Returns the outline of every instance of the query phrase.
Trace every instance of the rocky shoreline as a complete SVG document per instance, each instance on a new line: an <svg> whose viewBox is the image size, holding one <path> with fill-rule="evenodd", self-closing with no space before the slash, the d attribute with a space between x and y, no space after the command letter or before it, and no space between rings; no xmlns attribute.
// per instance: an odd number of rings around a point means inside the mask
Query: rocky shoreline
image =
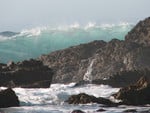
<svg viewBox="0 0 150 113"><path fill-rule="evenodd" d="M126 35L125 40L120 40L114 39L109 42L99 41L94 41L90 43L71 47L66 49L53 52L47 55L43 55L36 59L32 59L23 61L17 63L11 62L7 64L0 64L0 86L10 87L11 88L15 87L32 88L49 88L51 83L68 83L75 82L79 85L86 83L105 84L109 85L113 87L124 87L117 93L113 95L116 99L120 99L123 101L119 105L123 104L128 105L137 105L150 104L150 97L149 99L150 91L150 80L149 82L150 76L150 17L142 21L141 21ZM115 105L117 104L103 98L97 98L89 95L83 94L79 94L67 100L68 103L78 104L81 103L97 102L103 104L106 102L106 105ZM3 98L2 94L3 96L4 91L1 91L0 94L0 98ZM84 80L85 75L88 75L89 79ZM0 107L3 107L3 103L0 103ZM130 85L136 82L137 80L137 83L133 85ZM10 89L7 90L10 91Z"/></svg>
<svg viewBox="0 0 150 113"><path fill-rule="evenodd" d="M149 77L150 65L150 17L142 21L141 21L126 35L125 40L120 40L114 39L109 42L99 41L94 41L89 43L71 47L63 50L56 51L46 55L43 55L36 59L26 60L21 62L15 63L12 62L7 64L0 64L0 73L1 78L5 78L0 80L0 86L7 86L10 84L15 84L15 87L32 87L32 83L34 87L46 87L50 86L51 82L54 83L68 83L75 82L84 81L85 75L90 67L90 73L92 83L102 84L101 83L108 84L115 87L120 87L127 86L135 81L137 81L140 77L144 75ZM48 84L45 86L37 86L38 82L42 84ZM21 78L25 78L25 82L23 79ZM49 81L49 84L45 83Z"/></svg>

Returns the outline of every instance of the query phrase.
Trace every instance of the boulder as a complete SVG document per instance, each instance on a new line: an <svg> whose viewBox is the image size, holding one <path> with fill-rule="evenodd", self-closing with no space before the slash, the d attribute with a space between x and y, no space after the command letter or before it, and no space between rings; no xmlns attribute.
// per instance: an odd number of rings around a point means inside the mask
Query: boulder
<svg viewBox="0 0 150 113"><path fill-rule="evenodd" d="M44 66L42 62L37 60L29 59L31 60L27 60L20 62L16 63L12 62L8 63L7 65L2 67L0 73L0 86L11 87L18 87L35 88L46 88L50 87L50 86L52 79L53 73L52 69L51 69L46 66Z"/></svg>
<svg viewBox="0 0 150 113"><path fill-rule="evenodd" d="M112 101L109 100L101 97L97 98L93 96L85 94L86 93L81 93L77 95L73 95L68 98L69 99L64 102L68 102L70 104L81 104L94 103L103 104L109 106L116 106L117 104L112 102Z"/></svg>
<svg viewBox="0 0 150 113"><path fill-rule="evenodd" d="M131 85L127 87L121 88L117 93L113 95L116 99L118 99L122 100L122 104L129 105L141 105L150 104L150 79L144 76L140 78L138 82L137 80L137 83L133 85Z"/></svg>
<svg viewBox="0 0 150 113"><path fill-rule="evenodd" d="M11 88L8 88L8 89L0 91L0 108L14 107L18 107L19 106L19 102L18 98L15 93Z"/></svg>

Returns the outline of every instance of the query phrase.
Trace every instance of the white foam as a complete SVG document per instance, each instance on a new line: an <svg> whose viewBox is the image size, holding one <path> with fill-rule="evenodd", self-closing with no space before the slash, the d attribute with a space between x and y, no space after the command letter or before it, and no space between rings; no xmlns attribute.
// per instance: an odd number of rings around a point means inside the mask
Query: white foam
<svg viewBox="0 0 150 113"><path fill-rule="evenodd" d="M0 34L0 41L3 41L15 39L15 36L10 37L2 36Z"/></svg>
<svg viewBox="0 0 150 113"><path fill-rule="evenodd" d="M92 59L92 60L88 68L86 73L85 74L83 78L83 80L91 82L93 78L92 76L92 72L93 68L92 67L95 60L96 59Z"/></svg>
<svg viewBox="0 0 150 113"><path fill-rule="evenodd" d="M75 83L70 83L72 84L53 84L52 83L51 88L37 89L31 89L19 88L15 88L13 89L16 93L18 95L19 99L21 102L21 106L19 107L15 107L3 109L0 109L0 112L13 113L71 113L72 110L78 109L88 113L98 113L95 111L103 107L101 107L100 106L102 105L96 104L91 104L81 105L83 104L77 105L70 105L64 102L70 95L82 93L86 93L90 95L93 95L97 97L105 97L107 98L112 94L116 92L118 92L119 88L111 88L110 86L104 85L99 85L89 84L82 86L78 87L74 87L75 85ZM107 110L105 113L111 113L122 112L127 109L137 109L138 111L147 110L150 108L148 107L128 106L120 106L116 107L111 107L103 108ZM0 89L5 89L7 88L1 87Z"/></svg>
<svg viewBox="0 0 150 113"><path fill-rule="evenodd" d="M55 26L56 27L48 26L37 27L29 29L24 29L18 34L14 36L10 37L4 37L0 36L0 41L11 39L16 39L14 38L23 36L28 37L37 37L42 34L42 33L46 31L47 32L49 33L54 32L60 32L58 31L66 32L70 32L71 29L71 31L74 30L81 30L85 31L90 29L93 28L91 29L97 28L95 29L99 28L102 29L100 28L107 29L112 28L118 26L124 28L128 26L133 26L134 24L126 22L120 22L117 24L99 24L95 22L88 22L88 23L84 25L77 22L72 23L74 24L70 24Z"/></svg>
<svg viewBox="0 0 150 113"><path fill-rule="evenodd" d="M62 84L53 84L52 83L51 88L39 89L30 89L18 88L14 88L15 91L18 96L20 101L21 101L21 105L29 106L32 105L59 105L63 104L66 99L67 101L67 99L70 95L82 93L86 93L90 95L93 95L97 97L108 97L112 94L118 91L120 89L116 88L112 88L108 86L104 85L96 85L90 84L80 87L74 87L75 83L70 83L72 84L66 84L68 85Z"/></svg>
<svg viewBox="0 0 150 113"><path fill-rule="evenodd" d="M96 27L96 23L94 22L90 22L86 25L85 26L85 27L83 28L88 29Z"/></svg>
<svg viewBox="0 0 150 113"><path fill-rule="evenodd" d="M42 31L47 30L47 27L35 27L37 28L27 29L22 30L18 36L25 36L29 37L34 36L39 36L40 35Z"/></svg>

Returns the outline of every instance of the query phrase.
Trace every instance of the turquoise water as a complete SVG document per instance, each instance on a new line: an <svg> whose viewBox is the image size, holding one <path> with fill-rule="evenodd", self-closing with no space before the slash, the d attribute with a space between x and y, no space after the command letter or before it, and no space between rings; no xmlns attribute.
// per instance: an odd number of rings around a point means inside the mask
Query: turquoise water
<svg viewBox="0 0 150 113"><path fill-rule="evenodd" d="M92 23L90 23L85 26L80 26L79 24L75 24L66 26L59 26L55 28L47 27L39 27L31 29L23 30L18 34L10 37L0 36L0 62L6 63L11 60L15 61L19 61L31 58L36 58L42 54L47 54L53 51L63 49L72 46L93 41L94 40L100 40L109 41L114 38L118 39L123 40L125 35L132 29L134 25L132 24L124 23L116 25L110 24L101 25L97 25Z"/></svg>

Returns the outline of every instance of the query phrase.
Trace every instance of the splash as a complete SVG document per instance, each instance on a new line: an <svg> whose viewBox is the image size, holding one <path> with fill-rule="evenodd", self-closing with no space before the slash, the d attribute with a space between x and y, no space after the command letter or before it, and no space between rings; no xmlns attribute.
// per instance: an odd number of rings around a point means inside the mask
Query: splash
<svg viewBox="0 0 150 113"><path fill-rule="evenodd" d="M95 60L96 59L92 59L92 60L88 68L86 73L85 74L83 78L83 80L88 81L91 83L93 79L92 76L92 72L93 68L92 67Z"/></svg>

